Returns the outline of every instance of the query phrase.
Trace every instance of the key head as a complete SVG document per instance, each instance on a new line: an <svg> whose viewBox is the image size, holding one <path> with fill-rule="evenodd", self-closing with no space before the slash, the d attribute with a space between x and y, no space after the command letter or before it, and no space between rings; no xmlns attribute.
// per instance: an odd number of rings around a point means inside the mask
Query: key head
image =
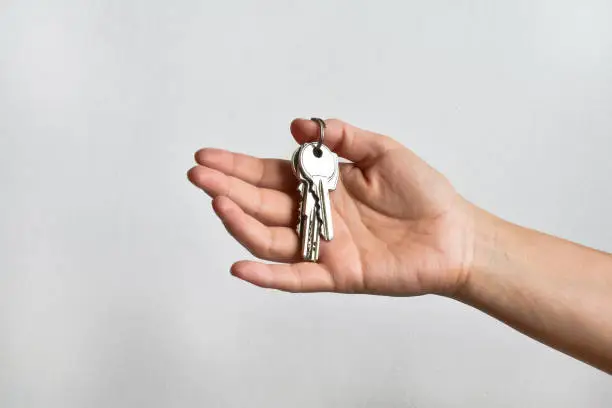
<svg viewBox="0 0 612 408"><path fill-rule="evenodd" d="M299 167L305 176L312 180L320 178L327 179L333 178L338 171L338 156L327 147L325 145L321 145L320 149L321 153L320 155L315 154L317 143L309 143L303 145L299 155Z"/></svg>
<svg viewBox="0 0 612 408"><path fill-rule="evenodd" d="M299 172L298 164L299 158L299 154L302 147L301 146L296 149L292 155L291 162L292 169L295 176L299 179L301 176Z"/></svg>
<svg viewBox="0 0 612 408"><path fill-rule="evenodd" d="M292 169L294 174L298 180L298 182L310 182L310 180L306 178L305 177L300 167L300 154L302 147L301 145L293 154L292 156L291 163Z"/></svg>

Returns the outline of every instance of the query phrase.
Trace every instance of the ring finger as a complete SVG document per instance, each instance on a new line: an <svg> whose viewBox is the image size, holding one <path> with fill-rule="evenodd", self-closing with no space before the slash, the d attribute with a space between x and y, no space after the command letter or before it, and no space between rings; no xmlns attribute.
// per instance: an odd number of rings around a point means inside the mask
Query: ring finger
<svg viewBox="0 0 612 408"><path fill-rule="evenodd" d="M213 199L213 208L230 234L254 255L259 258L275 262L292 262L297 260L299 244L297 234L291 228L285 227L272 227L266 226L245 212L235 203L229 198L224 196L220 196Z"/></svg>

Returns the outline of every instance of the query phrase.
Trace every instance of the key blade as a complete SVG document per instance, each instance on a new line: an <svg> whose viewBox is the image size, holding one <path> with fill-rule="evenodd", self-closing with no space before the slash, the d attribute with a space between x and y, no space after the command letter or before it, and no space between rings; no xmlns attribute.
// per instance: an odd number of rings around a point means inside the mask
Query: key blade
<svg viewBox="0 0 612 408"><path fill-rule="evenodd" d="M329 241L333 239L334 235L333 222L332 215L331 202L329 194L329 189L326 184L324 179L318 179L318 193L320 198L319 202L322 222L321 229L321 234L325 240Z"/></svg>
<svg viewBox="0 0 612 408"><path fill-rule="evenodd" d="M316 262L318 259L320 242L319 239L319 227L318 220L313 211L305 217L307 225L304 228L304 234L302 237L302 256L305 261L312 262Z"/></svg>

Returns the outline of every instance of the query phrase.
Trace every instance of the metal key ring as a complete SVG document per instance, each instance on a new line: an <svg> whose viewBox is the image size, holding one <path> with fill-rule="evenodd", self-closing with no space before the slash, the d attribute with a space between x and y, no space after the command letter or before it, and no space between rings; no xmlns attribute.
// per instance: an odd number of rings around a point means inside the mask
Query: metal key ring
<svg viewBox="0 0 612 408"><path fill-rule="evenodd" d="M315 149L314 150L315 155L317 155L317 151L319 153L318 158L322 154L321 147L323 145L324 141L325 134L326 124L324 120L320 118L312 117L311 120L319 124L320 128L320 132L319 141Z"/></svg>

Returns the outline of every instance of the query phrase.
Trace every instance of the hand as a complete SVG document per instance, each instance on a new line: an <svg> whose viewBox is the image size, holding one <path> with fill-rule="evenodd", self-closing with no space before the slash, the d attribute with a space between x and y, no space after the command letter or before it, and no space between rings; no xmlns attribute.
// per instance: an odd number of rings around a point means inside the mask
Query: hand
<svg viewBox="0 0 612 408"><path fill-rule="evenodd" d="M295 231L298 199L297 183L288 160L262 159L217 149L202 149L195 154L197 164L187 173L190 181L213 197L213 207L229 232L257 258L281 263L272 264L250 261L239 261L230 268L233 275L259 286L294 292L330 291L401 296L433 293L452 295L465 281L471 266L474 249L473 207L458 195L446 179L409 150L393 139L357 128L337 120L328 120L325 142L328 147L353 163L341 163L341 175L337 188L331 195L335 236L331 242L321 241L319 263L301 262L298 236ZM318 140L319 127L315 122L298 118L291 125L291 132L298 144Z"/></svg>

